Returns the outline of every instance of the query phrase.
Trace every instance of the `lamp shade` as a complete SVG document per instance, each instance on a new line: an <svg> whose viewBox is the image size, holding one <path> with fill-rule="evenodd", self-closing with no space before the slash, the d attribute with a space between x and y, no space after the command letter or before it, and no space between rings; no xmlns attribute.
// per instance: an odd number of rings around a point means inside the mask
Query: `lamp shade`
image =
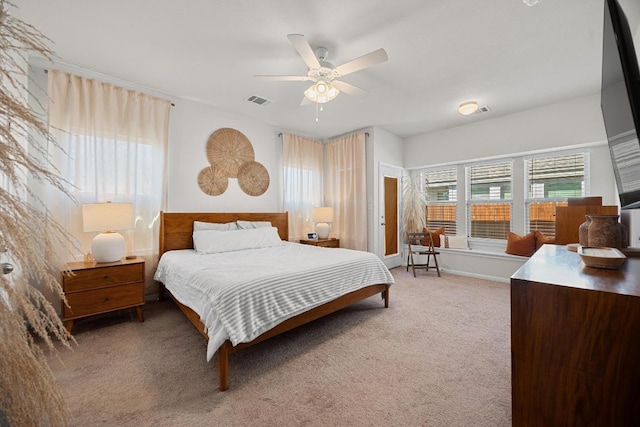
<svg viewBox="0 0 640 427"><path fill-rule="evenodd" d="M82 208L83 212L83 230L86 232L98 232L132 229L134 220L133 204L129 203L116 203L109 202L103 203L83 204Z"/></svg>
<svg viewBox="0 0 640 427"><path fill-rule="evenodd" d="M97 263L115 262L118 261L124 256L125 250L125 240L123 236L113 230L124 230L133 228L134 224L134 218L133 205L130 203L108 203L83 204L83 230L86 232L94 232L99 231L100 233L93 238L91 247L93 257Z"/></svg>
<svg viewBox="0 0 640 427"><path fill-rule="evenodd" d="M328 222L333 222L334 216L333 207L318 207L313 209L313 218L315 222L327 223Z"/></svg>
<svg viewBox="0 0 640 427"><path fill-rule="evenodd" d="M320 80L319 81L310 86L304 93L307 99L313 102L320 104L326 103L334 99L340 92L337 88L335 88L331 82L327 82Z"/></svg>
<svg viewBox="0 0 640 427"><path fill-rule="evenodd" d="M330 227L329 223L333 222L334 216L333 207L318 207L313 209L313 218L316 223L316 231L319 239L326 239L329 237Z"/></svg>

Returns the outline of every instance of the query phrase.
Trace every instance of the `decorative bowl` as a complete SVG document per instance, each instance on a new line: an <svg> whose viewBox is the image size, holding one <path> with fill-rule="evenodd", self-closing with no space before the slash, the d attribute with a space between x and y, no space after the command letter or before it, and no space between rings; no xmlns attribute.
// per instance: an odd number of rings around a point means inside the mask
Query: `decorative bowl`
<svg viewBox="0 0 640 427"><path fill-rule="evenodd" d="M600 247L578 246L577 251L586 267L589 267L607 269L617 269L623 265L627 258L622 252L615 248L609 247Z"/></svg>

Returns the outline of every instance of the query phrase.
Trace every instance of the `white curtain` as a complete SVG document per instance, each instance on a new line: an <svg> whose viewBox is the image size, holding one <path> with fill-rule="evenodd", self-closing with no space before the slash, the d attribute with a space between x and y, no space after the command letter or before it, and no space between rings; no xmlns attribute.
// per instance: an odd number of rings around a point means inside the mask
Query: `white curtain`
<svg viewBox="0 0 640 427"><path fill-rule="evenodd" d="M340 247L367 251L367 210L365 133L356 133L328 141L325 147L324 190L324 196L325 205L334 207L334 219L330 236L340 238Z"/></svg>
<svg viewBox="0 0 640 427"><path fill-rule="evenodd" d="M307 238L307 233L315 231L312 216L313 207L322 206L323 196L323 144L319 141L295 135L283 134L283 168L284 210L289 212L289 240L294 241Z"/></svg>
<svg viewBox="0 0 640 427"><path fill-rule="evenodd" d="M50 130L66 154L56 150L51 150L52 159L62 177L68 181L68 189L77 200L75 204L59 192L51 191L47 198L47 208L54 213L58 221L77 237L84 254L90 250L90 242L96 233L84 233L82 226L82 203L107 202L129 202L133 204L136 218L134 230L122 232L127 242L127 253L142 256L147 260L148 267L152 268L157 260L158 248L158 212L164 207L166 188L166 156L170 102L135 91L55 70L50 70L48 76L48 91L50 99L48 111Z"/></svg>

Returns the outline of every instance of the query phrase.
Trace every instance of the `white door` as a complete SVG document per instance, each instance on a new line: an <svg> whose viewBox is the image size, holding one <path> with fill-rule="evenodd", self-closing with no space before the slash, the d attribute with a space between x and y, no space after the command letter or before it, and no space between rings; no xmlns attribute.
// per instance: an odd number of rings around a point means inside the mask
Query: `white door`
<svg viewBox="0 0 640 427"><path fill-rule="evenodd" d="M393 268L402 265L402 252L403 242L400 237L401 225L400 209L402 192L402 183L403 169L396 166L380 163L379 170L379 181L378 230L378 254L388 268Z"/></svg>

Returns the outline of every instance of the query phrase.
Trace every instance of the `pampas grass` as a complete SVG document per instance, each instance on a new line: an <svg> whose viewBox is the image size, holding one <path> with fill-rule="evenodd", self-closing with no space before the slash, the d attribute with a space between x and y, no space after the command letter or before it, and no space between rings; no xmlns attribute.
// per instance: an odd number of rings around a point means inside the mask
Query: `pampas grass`
<svg viewBox="0 0 640 427"><path fill-rule="evenodd" d="M0 425L68 425L69 413L62 394L48 365L42 347L54 350L55 341L59 341L68 347L71 338L51 304L35 285L64 299L57 277L63 263L62 258L70 253L59 248L74 247L74 240L61 226L54 221L29 187L29 179L50 185L68 195L62 179L58 177L48 160L47 145L53 142L48 133L47 126L27 105L26 63L28 53L34 53L50 60L53 54L48 47L49 40L34 28L10 15L8 8L14 4L0 0L0 261L16 266L11 274L0 274Z"/></svg>
<svg viewBox="0 0 640 427"><path fill-rule="evenodd" d="M415 179L409 176L403 178L403 224L405 236L411 232L422 232L423 228L426 227L426 199L419 186L419 182Z"/></svg>

